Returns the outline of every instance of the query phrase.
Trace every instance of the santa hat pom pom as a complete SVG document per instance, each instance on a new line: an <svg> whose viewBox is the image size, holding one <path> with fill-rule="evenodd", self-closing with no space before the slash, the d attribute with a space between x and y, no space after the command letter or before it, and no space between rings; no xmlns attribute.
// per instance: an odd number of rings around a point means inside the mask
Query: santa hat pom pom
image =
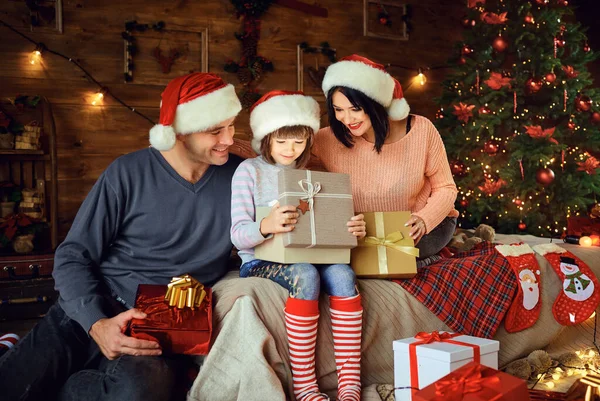
<svg viewBox="0 0 600 401"><path fill-rule="evenodd" d="M176 140L176 136L175 132L171 126L167 126L159 124L150 129L150 138L149 138L151 146L160 151L165 151L169 150L174 147Z"/></svg>
<svg viewBox="0 0 600 401"><path fill-rule="evenodd" d="M405 119L409 114L410 108L407 102L403 96L402 98L398 99L393 99L393 100L388 109L388 114L391 119L396 121Z"/></svg>

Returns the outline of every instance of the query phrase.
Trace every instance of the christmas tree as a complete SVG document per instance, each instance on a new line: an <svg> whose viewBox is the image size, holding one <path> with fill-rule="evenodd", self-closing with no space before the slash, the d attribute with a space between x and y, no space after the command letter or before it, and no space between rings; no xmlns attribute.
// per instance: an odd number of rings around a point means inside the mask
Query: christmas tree
<svg viewBox="0 0 600 401"><path fill-rule="evenodd" d="M600 197L600 92L592 86L592 79L585 65L598 57L588 46L584 30L575 20L573 12L566 0L469 0L462 23L465 28L462 42L457 44L452 70L443 84L443 95L437 100L440 107L435 121L446 146L453 175L459 190L456 206L461 213L461 226L469 227L482 223L492 224L502 233L526 232L537 236L558 236L564 233L568 216L586 215Z"/></svg>

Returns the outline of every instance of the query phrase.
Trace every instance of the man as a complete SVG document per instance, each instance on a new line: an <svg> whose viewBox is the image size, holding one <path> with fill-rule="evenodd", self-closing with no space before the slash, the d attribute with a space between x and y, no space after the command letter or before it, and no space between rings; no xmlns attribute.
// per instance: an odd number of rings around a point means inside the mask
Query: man
<svg viewBox="0 0 600 401"><path fill-rule="evenodd" d="M205 285L211 285L226 273L226 265L232 246L229 235L230 219L231 179L240 159L229 158L228 149L233 143L234 119L242 108L233 87L214 74L194 73L172 80L162 94L160 123L150 130L151 147L118 158L101 175L83 203L65 240L56 250L54 275L60 300L27 336L0 359L0 400L170 400L177 372L182 363L182 359L164 355L156 342L136 339L123 334L131 318L144 318L145 314L133 308L137 284L167 284L173 276L189 273Z"/></svg>

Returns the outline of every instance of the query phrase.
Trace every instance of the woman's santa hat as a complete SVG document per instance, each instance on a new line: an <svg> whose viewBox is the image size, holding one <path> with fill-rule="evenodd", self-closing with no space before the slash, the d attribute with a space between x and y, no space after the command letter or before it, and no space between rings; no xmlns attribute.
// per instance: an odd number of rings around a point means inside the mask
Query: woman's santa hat
<svg viewBox="0 0 600 401"><path fill-rule="evenodd" d="M400 83L388 73L385 70L384 66L359 55L351 55L341 59L327 68L322 84L322 89L327 97L331 88L340 86L358 90L387 109L390 119L395 120L401 120L407 117L410 111L409 105L405 99L403 93Z"/></svg>
<svg viewBox="0 0 600 401"><path fill-rule="evenodd" d="M271 133L282 127L291 126L309 126L315 133L320 127L320 110L319 105L316 100L309 96L304 95L302 91L285 91L276 90L267 93L260 98L254 105L251 110L250 119L250 125L253 135L252 146L256 153L260 154L261 140Z"/></svg>
<svg viewBox="0 0 600 401"><path fill-rule="evenodd" d="M235 116L240 112L242 107L234 89L233 85L226 83L216 74L196 72L176 78L169 82L162 94L159 123L150 129L150 144L158 150L165 151L173 148L176 142L176 135L185 135L197 132L206 131L222 122Z"/></svg>

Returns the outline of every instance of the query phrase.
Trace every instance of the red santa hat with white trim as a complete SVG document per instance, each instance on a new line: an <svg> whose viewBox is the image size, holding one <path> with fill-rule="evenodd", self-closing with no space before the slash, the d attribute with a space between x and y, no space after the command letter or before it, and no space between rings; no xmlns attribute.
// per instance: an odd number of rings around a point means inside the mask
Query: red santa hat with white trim
<svg viewBox="0 0 600 401"><path fill-rule="evenodd" d="M224 121L236 116L241 110L241 104L235 92L233 85L225 83L218 75L208 73L196 72L176 78L169 82L162 94L159 123L150 129L150 143L155 149L163 151L170 150L176 144L176 135L185 135L205 131Z"/></svg>
<svg viewBox="0 0 600 401"><path fill-rule="evenodd" d="M401 120L407 117L410 111L409 105L404 97L402 88L399 82L388 73L383 65L374 62L364 57L354 54L341 59L327 68L322 84L322 89L327 97L331 88L340 86L358 90L387 109L390 119L395 120Z"/></svg>
<svg viewBox="0 0 600 401"><path fill-rule="evenodd" d="M318 102L316 100L300 91L287 91L275 90L267 93L260 98L252 107L250 117L250 125L253 137L252 142L252 146L256 153L260 154L261 140L271 133L282 127L291 126L307 126L313 129L314 133L320 129L320 110Z"/></svg>

